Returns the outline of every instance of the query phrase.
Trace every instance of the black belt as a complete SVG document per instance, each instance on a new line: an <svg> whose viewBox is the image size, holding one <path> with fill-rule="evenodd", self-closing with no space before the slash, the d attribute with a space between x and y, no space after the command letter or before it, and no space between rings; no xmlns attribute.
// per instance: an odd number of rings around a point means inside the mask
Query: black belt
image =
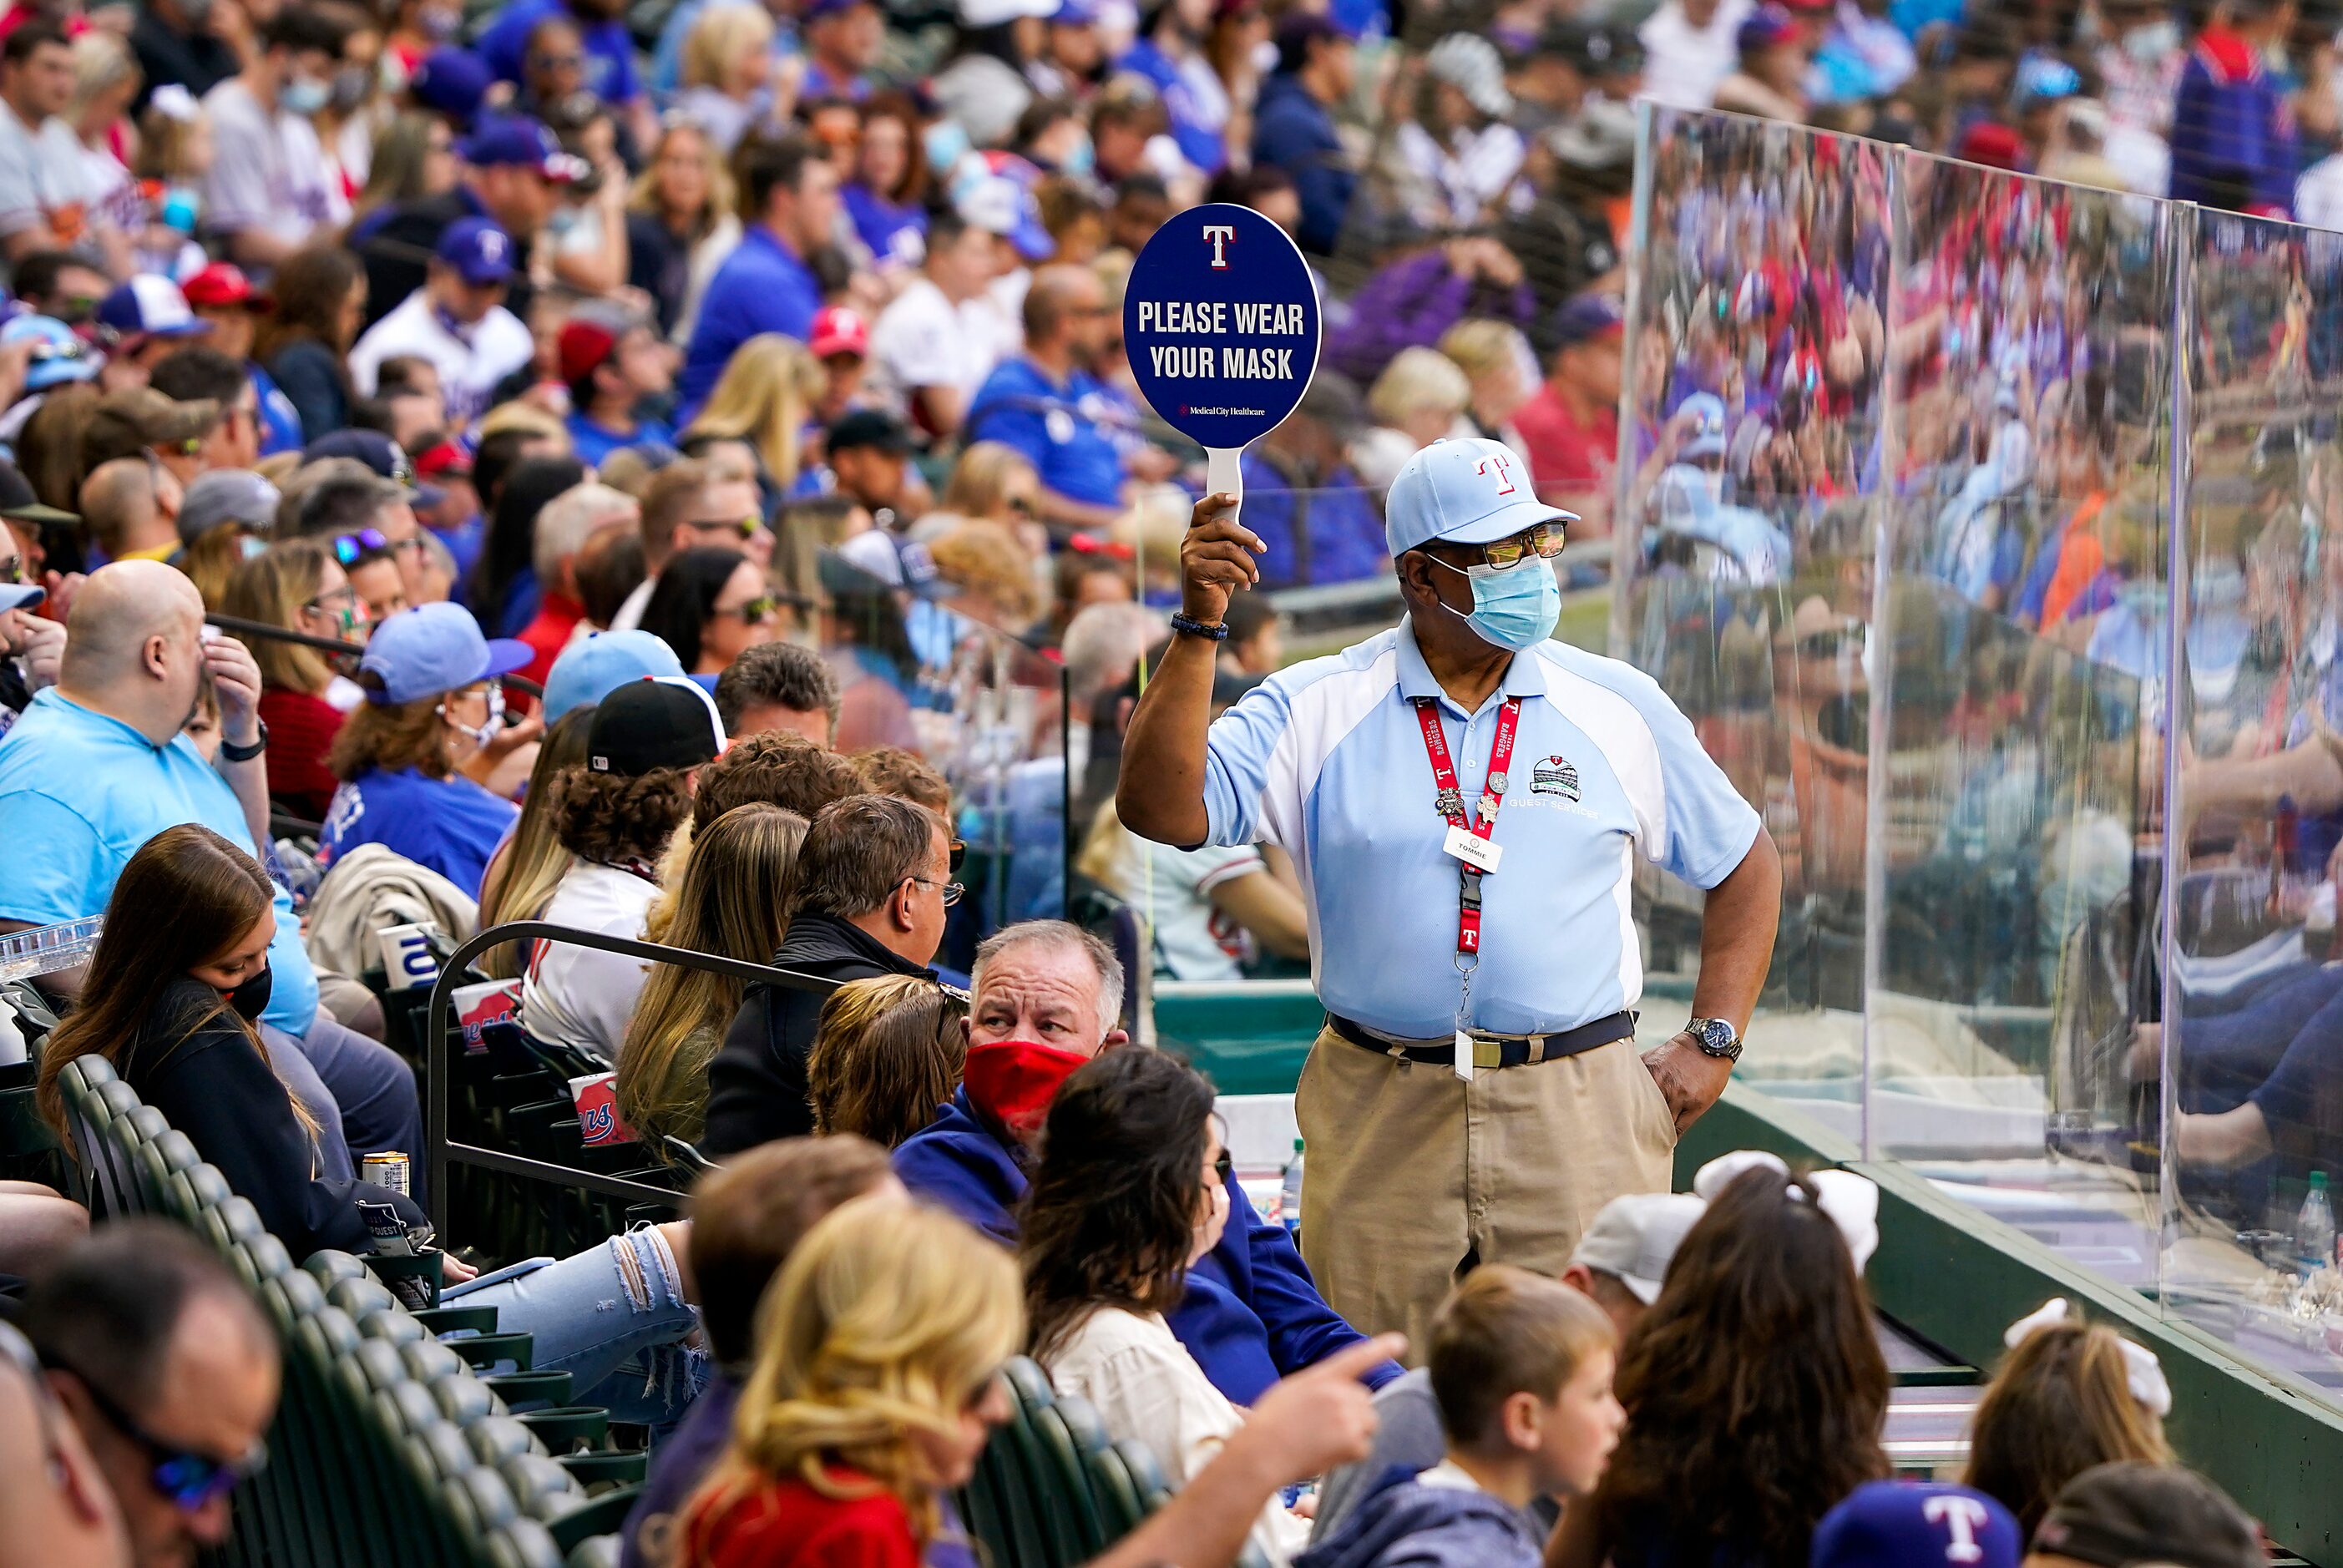
<svg viewBox="0 0 2343 1568"><path fill-rule="evenodd" d="M1566 1030L1547 1034L1507 1038L1474 1037L1474 1070L1496 1070L1559 1060L1634 1036L1636 1014L1623 1010ZM1326 1026L1344 1041L1407 1061L1450 1067L1454 1063L1453 1041L1406 1045L1380 1038L1358 1023L1329 1012Z"/></svg>

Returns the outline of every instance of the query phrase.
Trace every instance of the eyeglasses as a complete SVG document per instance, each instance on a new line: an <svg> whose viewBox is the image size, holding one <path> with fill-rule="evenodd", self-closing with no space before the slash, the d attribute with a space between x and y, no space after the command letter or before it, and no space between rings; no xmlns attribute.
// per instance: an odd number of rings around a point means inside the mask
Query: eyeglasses
<svg viewBox="0 0 2343 1568"><path fill-rule="evenodd" d="M1559 528L1541 523L1520 534L1480 547L1480 562L1501 571L1514 568L1534 554L1541 559L1553 559L1561 554L1566 542L1564 531Z"/></svg>
<svg viewBox="0 0 2343 1568"><path fill-rule="evenodd" d="M724 532L736 533L739 538L746 540L753 538L762 526L762 519L754 516L737 518L689 520L684 526L699 532Z"/></svg>
<svg viewBox="0 0 2343 1568"><path fill-rule="evenodd" d="M1232 1188L1233 1182L1233 1155L1224 1146L1213 1162L1213 1169L1220 1184L1225 1189Z"/></svg>
<svg viewBox="0 0 2343 1568"><path fill-rule="evenodd" d="M569 54L551 55L540 54L530 56L531 67L542 71L565 70L582 70L586 63L583 54Z"/></svg>
<svg viewBox="0 0 2343 1568"><path fill-rule="evenodd" d="M759 596L730 608L718 608L711 613L717 616L738 616L745 625L756 625L776 615L781 602L777 596L768 594Z"/></svg>
<svg viewBox="0 0 2343 1568"><path fill-rule="evenodd" d="M223 1459L166 1443L146 1432L135 1419L96 1383L75 1368L54 1357L44 1357L46 1365L73 1374L104 1418L144 1452L151 1464L150 1482L182 1513L192 1514L231 1493L240 1484L261 1473L268 1456L265 1443L256 1441L246 1453L232 1459Z"/></svg>
<svg viewBox="0 0 2343 1568"><path fill-rule="evenodd" d="M943 906L948 909L956 905L965 893L965 886L955 880L940 881L914 875L905 879L911 882L938 889Z"/></svg>

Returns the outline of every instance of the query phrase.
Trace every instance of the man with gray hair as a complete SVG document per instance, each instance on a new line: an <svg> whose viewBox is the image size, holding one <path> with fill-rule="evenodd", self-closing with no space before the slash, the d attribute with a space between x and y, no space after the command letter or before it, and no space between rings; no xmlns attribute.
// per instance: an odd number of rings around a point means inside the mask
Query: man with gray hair
<svg viewBox="0 0 2343 1568"><path fill-rule="evenodd" d="M813 1131L805 1069L822 1007L832 990L850 980L894 974L937 977L929 966L942 939L947 908L960 898L946 822L928 808L893 797L858 793L831 802L815 816L799 852L797 905L773 963L815 980L803 988L753 982L710 1067L702 1152L719 1159L777 1138L809 1135Z"/></svg>
<svg viewBox="0 0 2343 1568"><path fill-rule="evenodd" d="M1016 1208L1026 1188L1033 1142L1051 1100L1066 1079L1103 1051L1129 1045L1120 1023L1126 976L1111 950L1097 937L1062 920L1034 920L1007 927L981 943L975 957L964 1082L934 1121L895 1151L896 1172L914 1193L949 1210L1007 1246L1017 1244ZM1361 1337L1324 1303L1283 1226L1262 1219L1238 1184L1228 1182L1231 1208L1222 1241L1191 1268L1181 1304L1168 1317L1171 1328L1221 1392L1239 1405L1252 1405L1277 1380L1357 1342ZM1399 1368L1384 1362L1367 1380L1377 1386L1399 1375Z"/></svg>
<svg viewBox="0 0 2343 1568"><path fill-rule="evenodd" d="M339 538L361 538L368 529L377 534L397 566L407 603L417 605L446 595L428 593L430 556L422 527L412 509L410 490L395 480L382 477L355 458L334 457L314 467L331 465L334 471L313 480L306 468L286 487L285 502L295 507L294 535L323 540L330 548ZM279 537L286 537L281 511Z"/></svg>
<svg viewBox="0 0 2343 1568"><path fill-rule="evenodd" d="M587 617L576 575L576 561L589 538L607 528L639 526L639 507L633 498L604 483L588 482L567 490L545 505L533 526L533 567L541 590L538 612L518 636L534 651L531 662L518 673L542 687L553 663Z"/></svg>
<svg viewBox="0 0 2343 1568"><path fill-rule="evenodd" d="M0 829L16 846L7 878L0 881L0 932L101 915L129 858L158 831L185 823L201 823L257 859L267 838L266 737L256 713L261 678L248 650L230 638L204 638L202 599L184 574L156 561L117 561L91 575L74 597L58 684L35 695L0 748ZM419 1109L412 1070L386 1047L342 1026L319 1010L317 982L287 892L277 889L277 932L270 947L271 994L259 1030L278 1071L319 1122L319 1175L354 1177L350 1151L423 1153ZM216 694L223 742L211 764L180 734L207 685ZM78 991L80 972L43 976L42 986L70 997Z"/></svg>

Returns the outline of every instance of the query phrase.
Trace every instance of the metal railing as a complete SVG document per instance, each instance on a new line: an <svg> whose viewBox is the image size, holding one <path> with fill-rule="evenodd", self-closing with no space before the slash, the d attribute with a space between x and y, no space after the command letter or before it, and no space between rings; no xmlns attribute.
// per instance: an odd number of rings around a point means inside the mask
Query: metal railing
<svg viewBox="0 0 2343 1568"><path fill-rule="evenodd" d="M772 982L791 990L827 991L834 988L823 980L780 968L532 920L508 922L486 929L464 942L444 961L427 1006L425 1136L429 1182L427 1206L435 1226L447 1235L449 1167L462 1165L634 1202L676 1206L680 1196L678 1191L624 1178L579 1170L455 1140L449 1134L450 1056L447 1037L448 1010L454 989L472 958L509 941L548 940L644 960L733 975L747 980Z"/></svg>

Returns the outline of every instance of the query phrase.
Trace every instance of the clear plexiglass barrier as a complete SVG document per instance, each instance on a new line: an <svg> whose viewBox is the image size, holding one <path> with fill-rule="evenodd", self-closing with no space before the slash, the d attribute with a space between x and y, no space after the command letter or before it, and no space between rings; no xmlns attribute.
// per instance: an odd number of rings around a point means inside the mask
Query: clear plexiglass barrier
<svg viewBox="0 0 2343 1568"><path fill-rule="evenodd" d="M2343 236L1982 168L1849 137L1642 106L1610 648L1657 677L1771 829L1786 862L1780 941L1741 1078L2036 1238L2330 1400L2343 1402L2343 1301L2330 1184L2343 1170ZM1637 890L1655 976L1695 967L1698 899L1654 873Z"/></svg>

